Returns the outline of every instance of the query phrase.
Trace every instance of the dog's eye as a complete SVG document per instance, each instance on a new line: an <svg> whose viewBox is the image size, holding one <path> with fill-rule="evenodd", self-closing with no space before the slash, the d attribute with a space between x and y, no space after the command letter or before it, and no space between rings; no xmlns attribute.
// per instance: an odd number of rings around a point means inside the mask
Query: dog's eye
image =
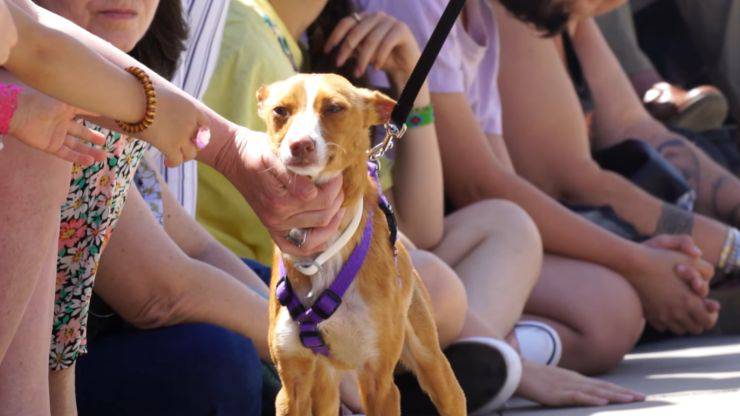
<svg viewBox="0 0 740 416"><path fill-rule="evenodd" d="M326 105L323 112L326 114L334 114L339 113L345 110L345 107L339 104L333 103L331 104Z"/></svg>
<svg viewBox="0 0 740 416"><path fill-rule="evenodd" d="M283 106L278 106L273 109L273 114L276 116L283 118L288 116L289 114L289 109Z"/></svg>

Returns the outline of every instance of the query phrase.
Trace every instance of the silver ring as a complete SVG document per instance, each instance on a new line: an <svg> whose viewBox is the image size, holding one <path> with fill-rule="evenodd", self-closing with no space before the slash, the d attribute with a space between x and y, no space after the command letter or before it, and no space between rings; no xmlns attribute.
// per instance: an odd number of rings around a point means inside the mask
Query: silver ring
<svg viewBox="0 0 740 416"><path fill-rule="evenodd" d="M359 23L363 20L362 19L361 15L356 12L355 12L351 14L351 17L358 23Z"/></svg>
<svg viewBox="0 0 740 416"><path fill-rule="evenodd" d="M300 249L306 243L308 236L310 230L303 229L293 228L288 233L285 238L292 244Z"/></svg>

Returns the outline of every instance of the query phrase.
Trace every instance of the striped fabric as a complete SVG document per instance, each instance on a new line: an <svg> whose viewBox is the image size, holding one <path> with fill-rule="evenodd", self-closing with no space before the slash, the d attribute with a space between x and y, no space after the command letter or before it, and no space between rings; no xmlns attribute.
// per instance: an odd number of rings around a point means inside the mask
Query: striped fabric
<svg viewBox="0 0 740 416"><path fill-rule="evenodd" d="M187 47L181 58L181 65L175 74L172 83L200 100L207 88L216 64L228 9L228 0L182 0L184 12L190 29L188 38ZM159 164L159 168L170 190L190 215L195 216L197 189L197 162L193 161L187 162L175 168L167 168L164 164L164 158L156 149L152 148L150 157Z"/></svg>

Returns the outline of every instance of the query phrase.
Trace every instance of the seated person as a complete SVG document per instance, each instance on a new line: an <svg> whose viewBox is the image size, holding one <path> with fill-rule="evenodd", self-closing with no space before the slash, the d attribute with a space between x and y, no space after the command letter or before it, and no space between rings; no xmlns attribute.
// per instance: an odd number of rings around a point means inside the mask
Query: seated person
<svg viewBox="0 0 740 416"><path fill-rule="evenodd" d="M697 254L686 255L670 248L684 239L667 237L640 244L627 241L597 227L570 212L553 199L517 175L502 135L501 106L495 80L499 63L499 47L495 15L502 16L504 11L493 12L486 1L467 2L461 22L443 48L430 77L431 100L436 114L436 131L440 144L447 194L453 207L457 209L488 198L507 198L520 205L532 216L542 235L546 254L541 279L524 309L525 314L548 317L547 322L556 329L563 341L562 366L588 374L600 373L612 369L633 346L642 331L642 311L644 307L650 317L677 309L677 313L671 316L671 324L680 322L693 327L695 311L707 328L716 321L716 310L707 310L702 299L692 293L687 281L694 281L705 290L711 267L697 258ZM408 23L420 44L426 42L441 14L446 2L436 0L433 7L415 8L411 3L386 0L364 0L358 2L366 12L384 11ZM696 310L679 309L685 306L675 300L680 296L696 296ZM614 336L614 327L621 328L625 333ZM686 252L692 252L693 244L687 241ZM510 2L525 8L524 2ZM528 83L530 78L521 78L519 82ZM704 272L703 278L696 268Z"/></svg>
<svg viewBox="0 0 740 416"><path fill-rule="evenodd" d="M570 37L594 101L593 126L593 148L602 149L630 138L638 138L649 144L682 173L697 196L693 214L661 201L616 174L600 169L590 155L591 146L581 110L564 66L559 61L555 43L539 37L537 32L502 13L499 17L504 42L501 79L502 98L505 108L506 143L521 174L554 197L572 203L598 206L609 205L617 215L636 229L639 235L648 236L667 233L691 235L707 261L718 267L719 275L734 273L736 261L731 246L740 220L735 209L740 202L740 181L716 163L681 135L669 130L648 114L639 101L589 13L582 14ZM693 327L692 333L701 331L697 325L682 328L657 322L657 327L681 333ZM539 86L552 94L537 97L523 93ZM517 117L516 114L528 114L535 110L539 114L548 114L547 120L542 117ZM550 115L557 115L558 124L550 123ZM696 307L700 304L696 299L691 301ZM527 82L522 81L522 74L526 74ZM543 151L532 152L532 147Z"/></svg>

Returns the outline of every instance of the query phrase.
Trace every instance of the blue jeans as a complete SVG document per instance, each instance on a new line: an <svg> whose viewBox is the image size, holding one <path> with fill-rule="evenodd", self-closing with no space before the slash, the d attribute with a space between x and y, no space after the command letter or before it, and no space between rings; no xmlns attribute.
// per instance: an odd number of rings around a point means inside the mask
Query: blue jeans
<svg viewBox="0 0 740 416"><path fill-rule="evenodd" d="M127 330L100 338L89 345L89 353L78 360L76 371L77 402L80 416L93 415L171 415L186 416L193 415L244 416L259 415L261 407L262 366L250 340L230 331L209 324L183 324L175 326L151 330Z"/></svg>

